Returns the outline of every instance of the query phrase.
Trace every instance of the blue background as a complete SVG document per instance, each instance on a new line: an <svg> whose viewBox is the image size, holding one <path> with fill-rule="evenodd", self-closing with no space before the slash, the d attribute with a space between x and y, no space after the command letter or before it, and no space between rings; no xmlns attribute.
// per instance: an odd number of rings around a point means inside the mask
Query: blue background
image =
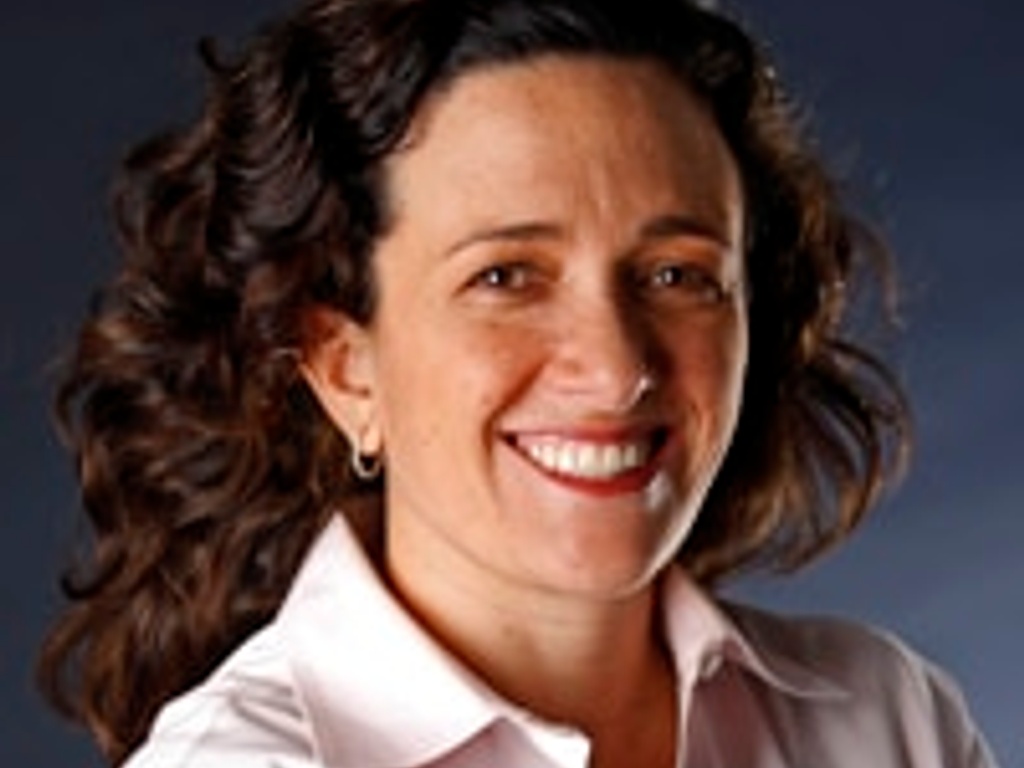
<svg viewBox="0 0 1024 768"><path fill-rule="evenodd" d="M741 587L742 594L779 608L849 614L894 630L955 673L1005 766L1024 766L1024 547L1024 408L1019 392L1024 384L1024 311L1017 297L1024 287L1024 5L1012 0L871 0L831 4L777 0L737 0L740 13L769 43L781 71L808 109L825 154L868 210L877 214L901 260L906 330L896 358L918 406L918 451L909 479L844 550L792 580L756 579ZM156 129L194 115L203 80L192 47L201 34L237 39L285 2L281 0L89 0L9 0L0 18L0 152L0 259L0 475L3 504L0 529L0 754L20 766L99 766L88 739L50 715L32 691L29 668L40 636L58 604L53 576L67 556L74 529L75 492L69 468L48 424L48 364L72 333L90 287L113 270L115 259L104 217L109 176L125 146Z"/></svg>

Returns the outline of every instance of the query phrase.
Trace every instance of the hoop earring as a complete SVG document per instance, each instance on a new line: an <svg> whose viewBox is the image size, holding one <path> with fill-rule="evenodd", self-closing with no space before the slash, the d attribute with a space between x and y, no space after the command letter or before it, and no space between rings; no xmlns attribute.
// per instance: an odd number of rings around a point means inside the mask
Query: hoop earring
<svg viewBox="0 0 1024 768"><path fill-rule="evenodd" d="M354 446L350 455L350 466L355 476L360 480L364 482L369 482L378 478L382 469L382 461L380 456L376 454L364 454Z"/></svg>
<svg viewBox="0 0 1024 768"><path fill-rule="evenodd" d="M364 482L370 482L378 478L382 470L382 459L380 453L363 453L362 448L362 434L351 438L350 466L357 479Z"/></svg>

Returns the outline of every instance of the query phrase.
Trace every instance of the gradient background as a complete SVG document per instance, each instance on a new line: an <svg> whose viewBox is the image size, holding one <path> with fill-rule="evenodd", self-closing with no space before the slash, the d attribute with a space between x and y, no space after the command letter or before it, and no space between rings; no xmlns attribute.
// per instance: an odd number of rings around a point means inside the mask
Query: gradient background
<svg viewBox="0 0 1024 768"><path fill-rule="evenodd" d="M737 0L743 16L769 42L782 74L810 110L825 153L889 233L904 275L906 331L898 361L917 403L920 443L910 479L845 550L793 580L759 580L743 587L743 593L771 606L855 616L891 628L955 673L1005 766L1024 766L1024 549L1024 406L1018 393L1024 384L1024 311L1018 298L1024 283L1024 4L1011 0L869 0L831 4L777 0ZM286 0L8 0L0 21L0 152L0 253L8 271L0 285L0 457L4 511L0 520L0 754L19 766L99 766L85 736L56 720L32 693L28 670L39 637L58 603L53 579L72 539L75 492L67 463L49 429L47 365L76 324L90 287L111 271L115 262L105 221L105 196L110 173L127 143L193 114L203 82L191 46L202 33L236 39Z"/></svg>

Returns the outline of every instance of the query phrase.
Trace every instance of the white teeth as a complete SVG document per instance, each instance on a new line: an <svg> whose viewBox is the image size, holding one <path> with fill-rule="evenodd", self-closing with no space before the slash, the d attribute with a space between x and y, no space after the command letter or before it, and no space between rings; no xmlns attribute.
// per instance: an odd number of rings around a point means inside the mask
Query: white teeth
<svg viewBox="0 0 1024 768"><path fill-rule="evenodd" d="M521 447L532 460L547 470L563 475L591 479L606 479L638 468L647 461L650 451L649 441L639 441L619 443L602 443L546 440L522 442Z"/></svg>

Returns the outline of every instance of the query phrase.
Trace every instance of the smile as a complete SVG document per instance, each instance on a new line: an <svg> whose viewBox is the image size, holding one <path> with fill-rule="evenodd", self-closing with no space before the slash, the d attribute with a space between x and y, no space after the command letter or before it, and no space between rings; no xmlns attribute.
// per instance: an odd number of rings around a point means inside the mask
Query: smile
<svg viewBox="0 0 1024 768"><path fill-rule="evenodd" d="M519 436L513 441L518 450L532 462L547 473L569 479L588 481L607 481L635 474L648 466L664 439L664 435L660 430L624 439L614 440L571 439L560 436L542 435Z"/></svg>

